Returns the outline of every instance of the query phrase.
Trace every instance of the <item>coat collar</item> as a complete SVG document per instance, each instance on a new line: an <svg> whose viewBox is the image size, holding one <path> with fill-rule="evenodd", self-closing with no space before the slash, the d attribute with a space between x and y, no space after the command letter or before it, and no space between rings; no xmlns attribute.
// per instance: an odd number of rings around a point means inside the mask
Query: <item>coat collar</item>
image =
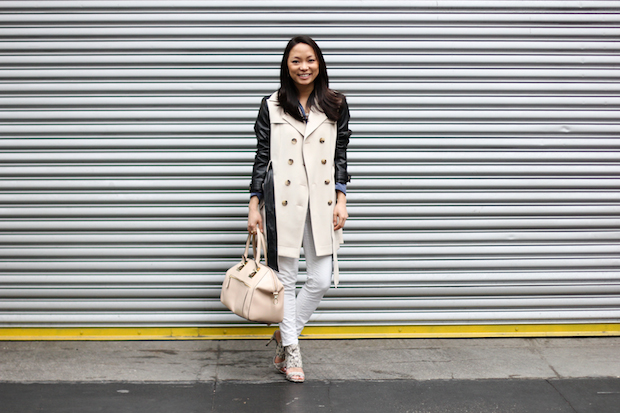
<svg viewBox="0 0 620 413"><path fill-rule="evenodd" d="M305 127L304 139L314 132L321 124L327 120L327 116L322 112L317 109L316 106L313 106L308 117L308 122Z"/></svg>
<svg viewBox="0 0 620 413"><path fill-rule="evenodd" d="M305 139L311 134L324 122L329 118L315 106L311 110L309 115L307 124L297 120L278 107L277 92L272 94L269 100L272 104L272 106L278 108L278 115L286 122L295 128ZM271 112L269 116L272 116Z"/></svg>

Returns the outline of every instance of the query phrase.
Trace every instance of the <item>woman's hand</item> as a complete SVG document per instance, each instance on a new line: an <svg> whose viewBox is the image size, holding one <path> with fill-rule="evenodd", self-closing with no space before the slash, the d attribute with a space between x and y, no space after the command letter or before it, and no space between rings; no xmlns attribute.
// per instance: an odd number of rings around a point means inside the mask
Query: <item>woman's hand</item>
<svg viewBox="0 0 620 413"><path fill-rule="evenodd" d="M249 206L248 221L247 228L249 233L252 234L256 233L257 228L263 234L263 223L262 216L259 210L259 200L257 196L253 196L250 200Z"/></svg>
<svg viewBox="0 0 620 413"><path fill-rule="evenodd" d="M338 190L337 192L337 202L334 208L333 216L333 220L334 230L338 230L343 228L348 217L346 205L346 195Z"/></svg>

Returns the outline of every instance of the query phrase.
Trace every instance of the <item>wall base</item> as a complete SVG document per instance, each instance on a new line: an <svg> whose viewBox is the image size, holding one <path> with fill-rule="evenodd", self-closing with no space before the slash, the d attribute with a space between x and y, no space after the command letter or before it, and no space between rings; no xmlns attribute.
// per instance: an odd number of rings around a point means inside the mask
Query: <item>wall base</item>
<svg viewBox="0 0 620 413"><path fill-rule="evenodd" d="M620 336L620 324L527 324L525 325L414 325L392 326L336 326L332 327L310 326L303 331L302 339L347 339L382 338L482 338L505 337L563 337L598 336ZM161 327L67 328L0 328L0 340L11 341L67 340L215 340L238 339L268 339L276 327L254 326L240 326L238 327L173 327L169 328Z"/></svg>

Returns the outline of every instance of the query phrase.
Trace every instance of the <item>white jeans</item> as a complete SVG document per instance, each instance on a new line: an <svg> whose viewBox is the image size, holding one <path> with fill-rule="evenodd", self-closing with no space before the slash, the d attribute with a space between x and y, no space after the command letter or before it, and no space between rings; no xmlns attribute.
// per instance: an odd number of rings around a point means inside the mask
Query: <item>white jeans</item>
<svg viewBox="0 0 620 413"><path fill-rule="evenodd" d="M284 317L280 325L280 329L283 346L298 344L298 338L309 319L318 306L321 300L330 287L332 274L332 255L316 257L309 212L305 224L303 239L303 246L307 269L307 280L296 298L296 284L298 275L299 259L279 256L278 261L279 270L277 274L284 287Z"/></svg>

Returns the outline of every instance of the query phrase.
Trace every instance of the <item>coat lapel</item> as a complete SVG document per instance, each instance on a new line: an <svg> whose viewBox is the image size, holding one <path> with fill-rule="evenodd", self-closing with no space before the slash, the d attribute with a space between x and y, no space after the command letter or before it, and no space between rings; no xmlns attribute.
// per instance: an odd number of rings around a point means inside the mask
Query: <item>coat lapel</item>
<svg viewBox="0 0 620 413"><path fill-rule="evenodd" d="M305 132L307 129L307 125L303 122L301 122L295 119L291 116L286 113L282 112L282 119L288 123L292 126L303 136L304 136Z"/></svg>
<svg viewBox="0 0 620 413"><path fill-rule="evenodd" d="M285 113L284 112L281 107L278 107L277 92L273 93L268 102L270 105L270 119L272 123L279 123L284 122L288 123L292 126L303 136L305 132L306 128L306 124L295 119L291 116Z"/></svg>
<svg viewBox="0 0 620 413"><path fill-rule="evenodd" d="M274 93L269 99L274 109L276 109L275 114L270 110L271 121L277 121L276 117L279 116L284 121L288 123L296 129L305 139L310 135L324 122L328 119L326 115L314 106L311 110L309 115L307 124L297 120L282 110L277 104L277 93Z"/></svg>
<svg viewBox="0 0 620 413"><path fill-rule="evenodd" d="M310 114L308 118L308 122L305 128L305 133L301 133L304 135L304 139L313 133L321 124L327 120L327 116L322 112L317 109L314 105L311 110Z"/></svg>

